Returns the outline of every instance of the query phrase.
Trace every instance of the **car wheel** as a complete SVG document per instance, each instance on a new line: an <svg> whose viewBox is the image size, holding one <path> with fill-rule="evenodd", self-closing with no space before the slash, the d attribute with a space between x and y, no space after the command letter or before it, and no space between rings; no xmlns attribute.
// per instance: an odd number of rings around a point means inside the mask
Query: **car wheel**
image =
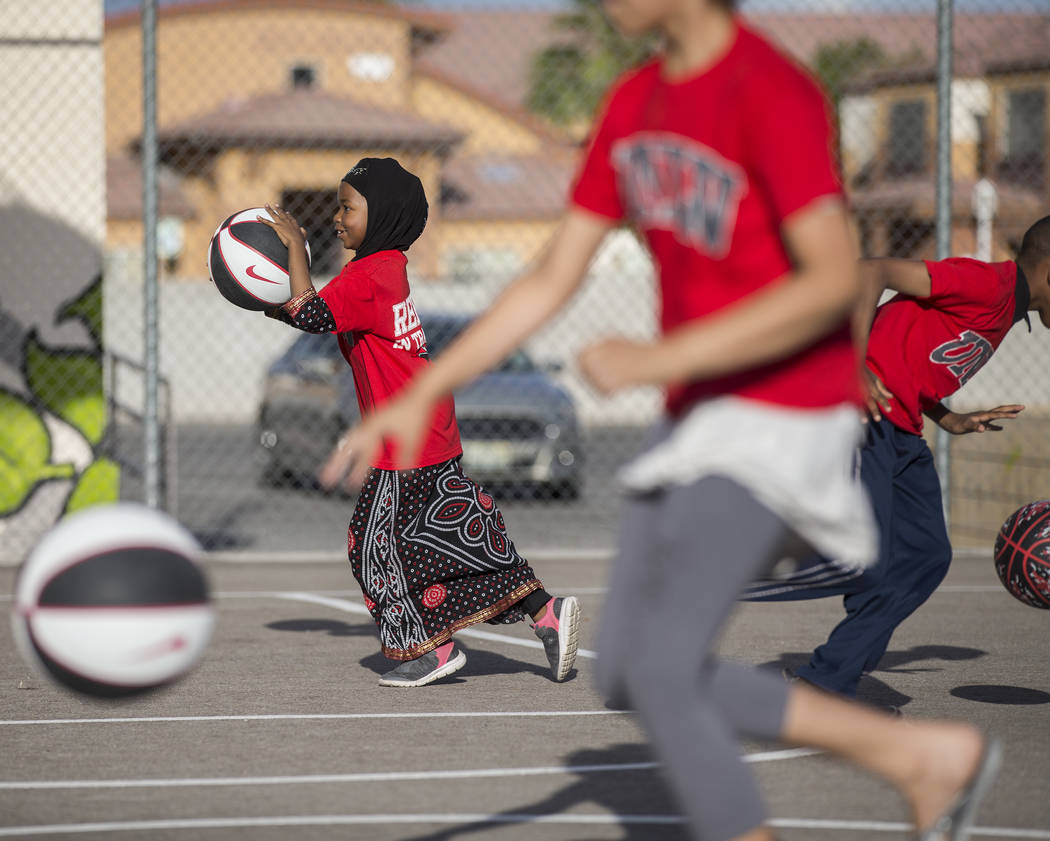
<svg viewBox="0 0 1050 841"><path fill-rule="evenodd" d="M551 498L566 501L573 501L578 500L580 493L580 486L578 480L563 480L553 485L550 490Z"/></svg>
<svg viewBox="0 0 1050 841"><path fill-rule="evenodd" d="M287 469L276 463L270 462L264 466L260 478L261 484L269 487L278 488L288 487L293 482L293 476Z"/></svg>

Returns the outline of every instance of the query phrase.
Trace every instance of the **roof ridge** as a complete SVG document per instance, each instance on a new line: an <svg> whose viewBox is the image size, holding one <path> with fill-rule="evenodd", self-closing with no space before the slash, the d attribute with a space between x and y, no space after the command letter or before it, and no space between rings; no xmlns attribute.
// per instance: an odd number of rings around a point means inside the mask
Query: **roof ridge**
<svg viewBox="0 0 1050 841"><path fill-rule="evenodd" d="M397 3L379 2L375 0L180 0L169 4L161 5L157 10L158 19L187 15L240 9L293 7L297 9L310 8L361 13L404 20L423 27L438 31L450 29L454 23L446 13L419 10ZM114 29L132 25L141 19L141 10L135 8L106 16L104 23L105 29Z"/></svg>

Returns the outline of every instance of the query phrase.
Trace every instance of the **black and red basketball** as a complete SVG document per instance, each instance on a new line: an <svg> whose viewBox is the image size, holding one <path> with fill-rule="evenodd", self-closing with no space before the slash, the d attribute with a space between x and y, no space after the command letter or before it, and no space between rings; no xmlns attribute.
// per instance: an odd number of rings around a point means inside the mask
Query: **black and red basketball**
<svg viewBox="0 0 1050 841"><path fill-rule="evenodd" d="M1041 500L1026 505L1016 511L1005 521L997 537L994 554L996 571L1005 588L1017 599L1028 605L1039 608L1050 609L1050 500Z"/></svg>
<svg viewBox="0 0 1050 841"><path fill-rule="evenodd" d="M230 215L216 230L209 245L208 262L210 277L222 295L233 304L248 310L265 310L284 303L291 298L288 251L274 230L262 222L257 221L257 217L271 218L265 207L255 207ZM310 248L307 242L307 259L310 260Z"/></svg>
<svg viewBox="0 0 1050 841"><path fill-rule="evenodd" d="M16 641L26 658L58 683L85 694L111 698L131 695L171 683L189 671L201 659L215 622L206 580L198 561L200 548L193 536L173 519L156 510L128 502L91 507L66 517L47 533L21 567L16 585L12 619Z"/></svg>

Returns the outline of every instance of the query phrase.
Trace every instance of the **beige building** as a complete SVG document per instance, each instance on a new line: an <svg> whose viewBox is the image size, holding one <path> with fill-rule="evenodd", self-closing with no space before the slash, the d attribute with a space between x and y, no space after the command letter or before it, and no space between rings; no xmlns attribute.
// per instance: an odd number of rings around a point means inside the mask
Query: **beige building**
<svg viewBox="0 0 1050 841"><path fill-rule="evenodd" d="M163 6L158 19L158 119L163 163L161 199L167 272L177 277L200 278L208 239L218 222L236 210L276 199L295 209L309 231L320 275L337 267L341 255L332 244L329 216L335 182L360 155L395 155L421 175L431 201L431 225L411 256L417 276L470 283L480 275L504 276L532 260L548 238L564 203L577 149L568 134L525 110L532 58L539 49L565 39L550 13L504 11L434 14L401 6L323 0L220 0ZM936 33L933 15L763 15L750 21L809 67L818 63L823 48L866 40L880 47L892 66L854 81L839 104L843 169L867 254L929 255L934 251L935 92L933 66ZM1050 26L1045 15L956 15L953 95L954 253L976 253L975 185L983 178L996 187L991 254L1007 254L1025 225L1049 203L1045 156L1050 140L1046 102L1050 81ZM104 37L109 203L108 247L131 248L142 239L137 160L141 113L139 17L133 13L108 20Z"/></svg>
<svg viewBox="0 0 1050 841"><path fill-rule="evenodd" d="M472 280L479 271L509 273L532 259L548 238L563 204L574 152L564 136L489 87L495 79L476 80L490 66L525 80L525 72L504 49L499 59L487 64L477 33L457 31L457 19L389 5L318 0L220 0L214 3L163 6L157 24L157 113L161 163L162 255L167 276L189 280L202 278L207 244L216 226L232 212L274 200L293 210L309 233L317 274L334 274L344 258L332 234L335 189L342 174L362 156L394 156L422 178L431 206L428 230L412 252L411 267L418 277ZM141 32L137 13L108 19L105 34L109 214L108 248L135 248L142 235L138 156L141 131ZM530 16L532 39L513 38L518 64L527 61L549 18Z"/></svg>
<svg viewBox="0 0 1050 841"><path fill-rule="evenodd" d="M990 259L1009 259L1015 252L1022 234L1031 222L1050 212L1050 182L1047 167L1050 133L1047 103L1050 92L1050 53L1046 48L1050 19L1046 16L962 16L956 21L954 75L951 88L952 132L952 253L977 255ZM932 57L920 55L915 63L873 73L853 85L842 104L843 136L861 139L845 145L845 175L867 254L927 258L935 256L936 80Z"/></svg>

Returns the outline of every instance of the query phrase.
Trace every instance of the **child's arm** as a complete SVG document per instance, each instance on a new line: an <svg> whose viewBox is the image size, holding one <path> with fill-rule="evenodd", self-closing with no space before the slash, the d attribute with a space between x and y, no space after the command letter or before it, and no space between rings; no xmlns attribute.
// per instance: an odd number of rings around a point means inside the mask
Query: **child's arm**
<svg viewBox="0 0 1050 841"><path fill-rule="evenodd" d="M983 410L966 413L956 413L951 411L940 402L934 406L924 411L925 415L947 431L956 435L974 432L1001 431L1002 427L991 422L1002 419L1014 419L1024 409L1024 405L1016 404L1004 405L988 410Z"/></svg>
<svg viewBox="0 0 1050 841"><path fill-rule="evenodd" d="M348 483L360 485L374 456L384 439L394 442L397 457L402 464L412 463L421 446L433 407L441 398L496 364L562 307L582 282L591 258L614 222L581 209L573 209L568 212L556 231L546 251L537 264L510 284L487 310L431 364L427 366L395 399L385 404L342 439L341 446L320 473L321 484L334 487L352 467Z"/></svg>
<svg viewBox="0 0 1050 841"><path fill-rule="evenodd" d="M861 293L853 315L853 332L856 345L862 351L867 345L867 340L874 314L883 293L887 289L918 298L928 297L931 293L931 280L925 264L922 260L909 260L890 258L874 258L860 261L858 269Z"/></svg>
<svg viewBox="0 0 1050 841"><path fill-rule="evenodd" d="M786 219L781 231L795 266L789 275L711 316L685 325L652 344L613 339L593 345L582 353L579 361L585 374L602 393L626 387L647 384L661 385L722 376L787 357L835 328L851 311L857 298L856 257L844 207L839 200L815 201Z"/></svg>

